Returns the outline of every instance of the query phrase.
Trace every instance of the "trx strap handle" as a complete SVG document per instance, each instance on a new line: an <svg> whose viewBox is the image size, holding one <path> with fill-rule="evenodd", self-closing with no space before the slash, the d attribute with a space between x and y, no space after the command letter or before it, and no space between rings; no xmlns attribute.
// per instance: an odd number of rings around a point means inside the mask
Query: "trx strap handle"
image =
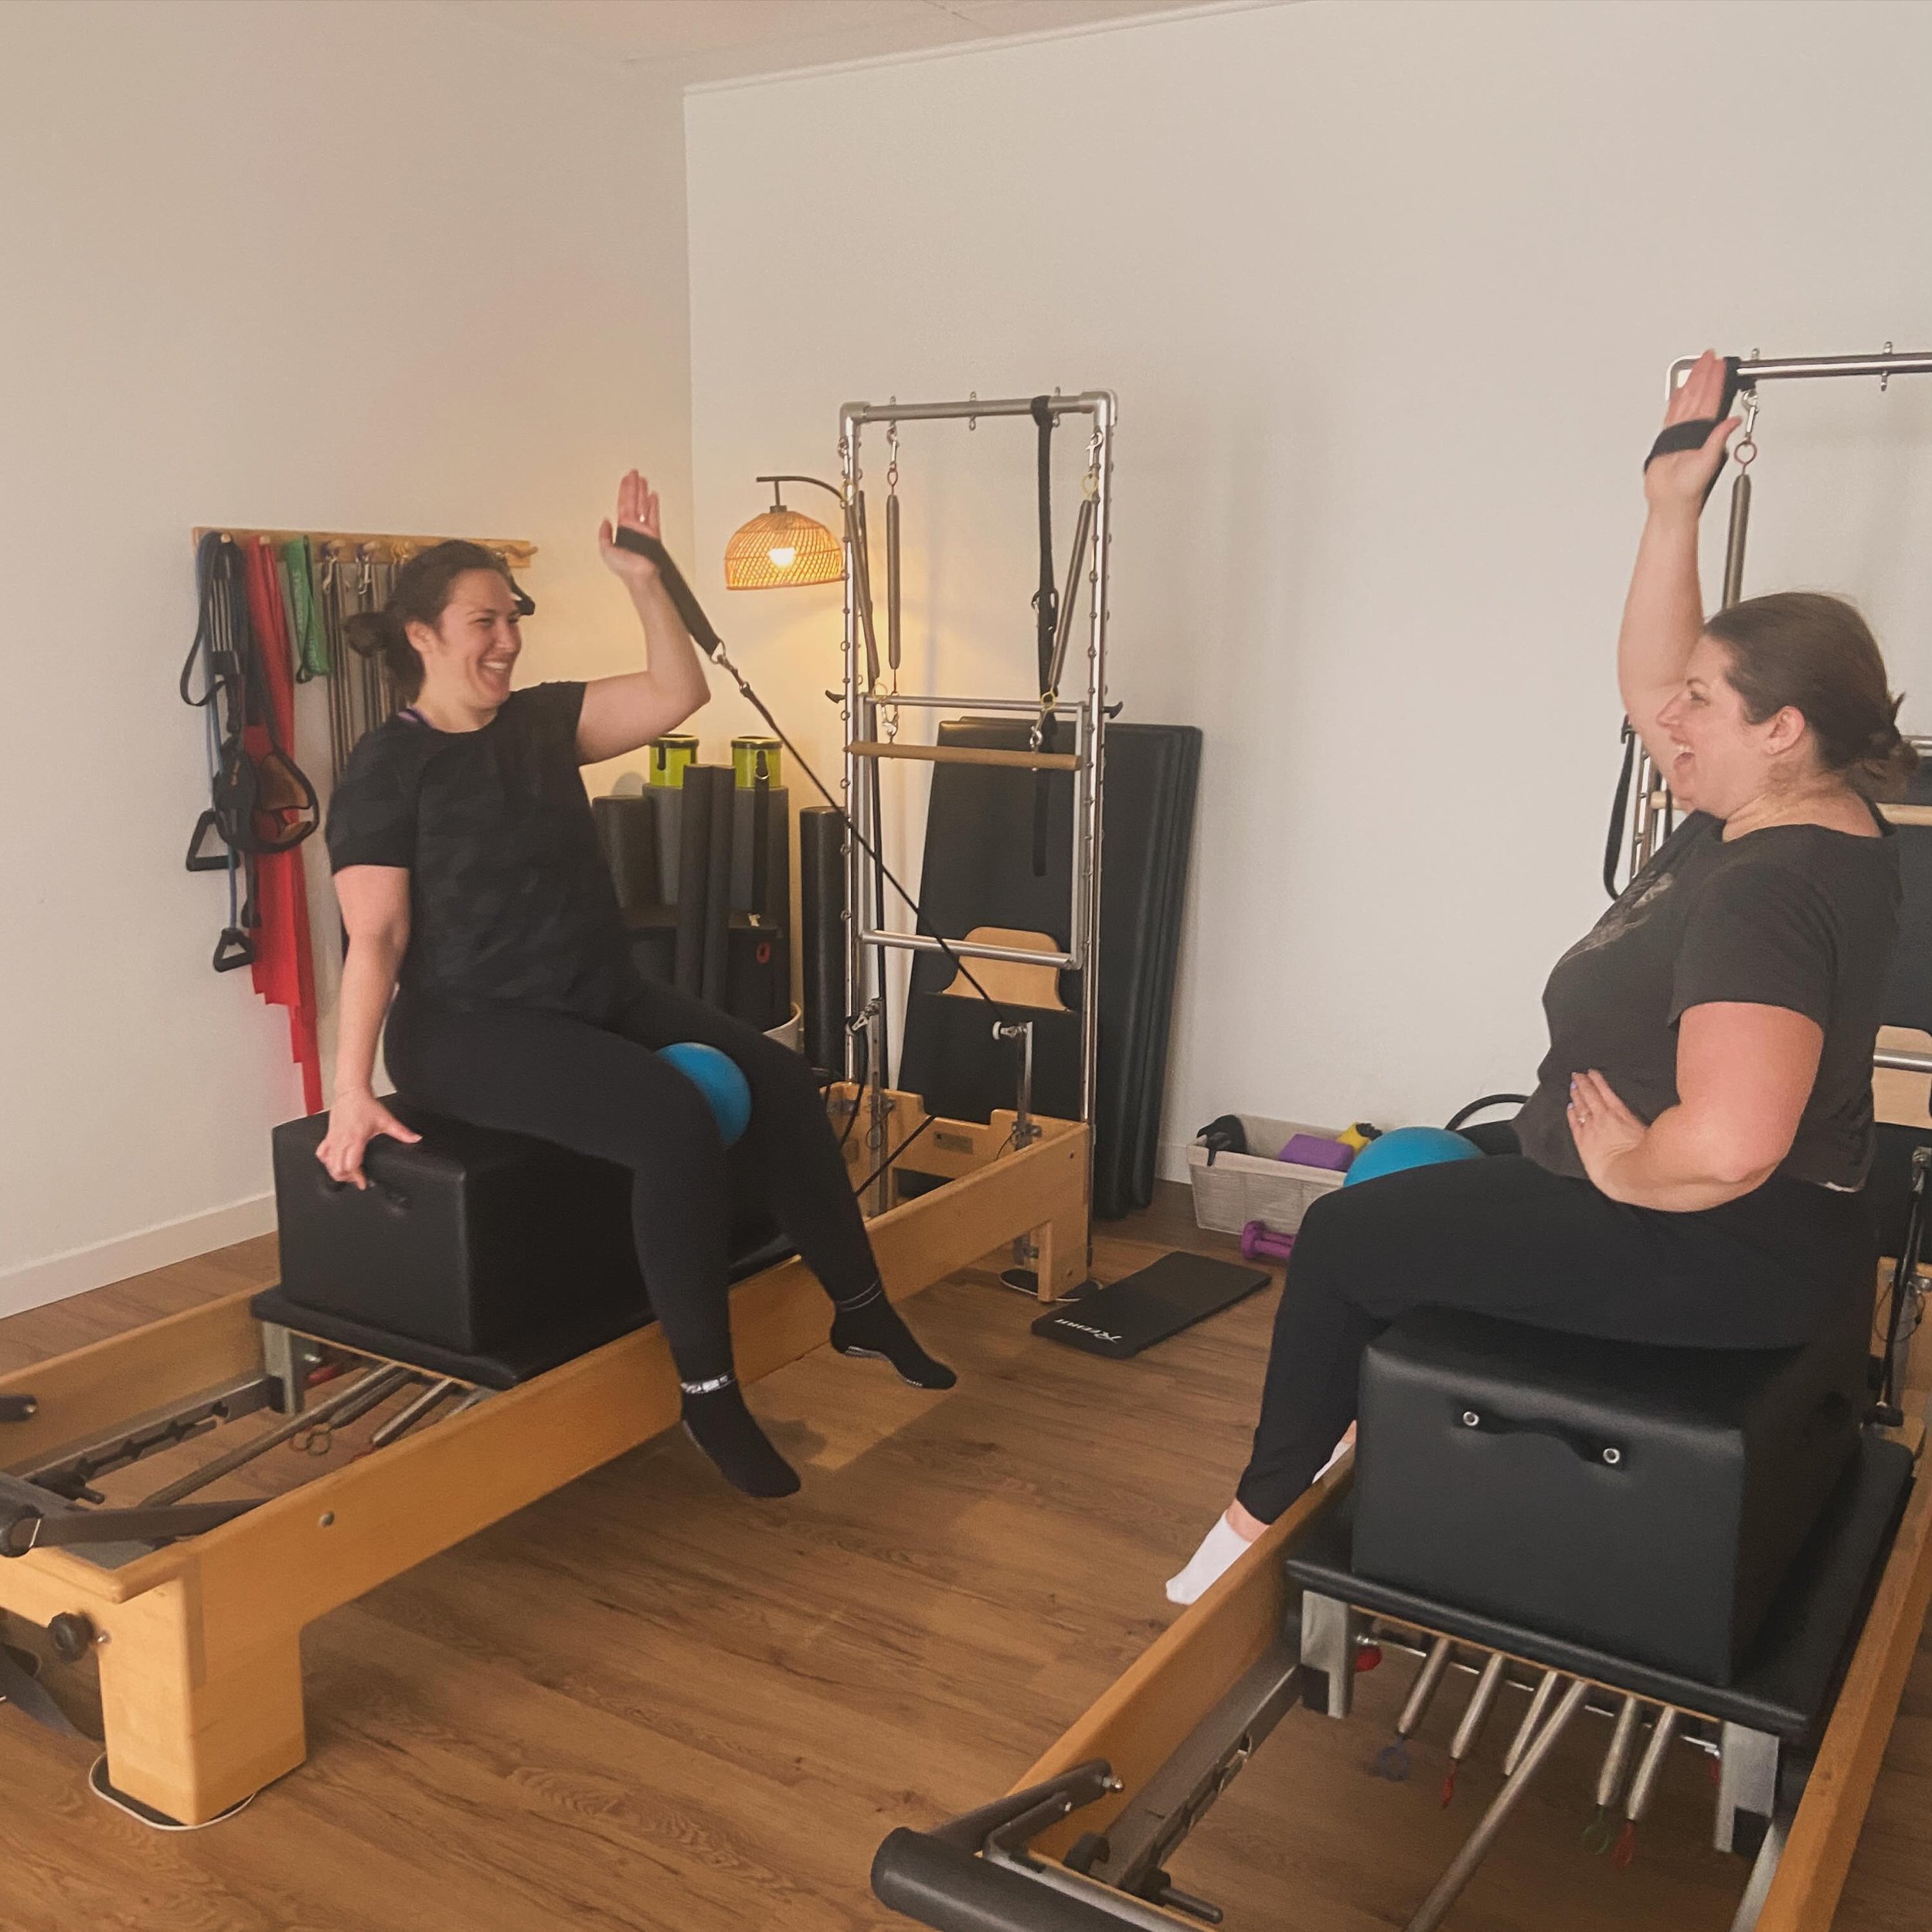
<svg viewBox="0 0 1932 1932"><path fill-rule="evenodd" d="M1037 396L1031 400L1030 412L1037 427L1037 486L1039 529L1039 584L1033 601L1036 614L1037 672L1042 702L1041 748L1053 750L1056 722L1047 702L1053 689L1060 600L1052 538L1052 440L1056 422L1050 396ZM1032 866L1034 877L1044 877L1046 872L1046 839L1051 781L1043 772L1036 781L1032 835Z"/></svg>

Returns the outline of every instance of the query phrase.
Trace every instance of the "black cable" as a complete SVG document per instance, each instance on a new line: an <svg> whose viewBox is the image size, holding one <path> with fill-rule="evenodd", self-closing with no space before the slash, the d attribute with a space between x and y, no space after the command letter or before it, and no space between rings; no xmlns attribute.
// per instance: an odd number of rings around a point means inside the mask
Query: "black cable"
<svg viewBox="0 0 1932 1932"><path fill-rule="evenodd" d="M929 1114L918 1127L906 1137L866 1179L855 1185L853 1190L855 1195L862 1195L884 1175L934 1122L936 1117Z"/></svg>
<svg viewBox="0 0 1932 1932"><path fill-rule="evenodd" d="M617 546L646 556L657 566L665 587L690 635L713 662L732 677L740 693L762 718L785 750L884 878L919 920L925 917L919 903L886 865L881 853L828 788L726 651L725 645L661 541L644 532L620 526L614 536ZM930 934L940 952L1004 1023L1007 1011L985 988L944 936Z"/></svg>

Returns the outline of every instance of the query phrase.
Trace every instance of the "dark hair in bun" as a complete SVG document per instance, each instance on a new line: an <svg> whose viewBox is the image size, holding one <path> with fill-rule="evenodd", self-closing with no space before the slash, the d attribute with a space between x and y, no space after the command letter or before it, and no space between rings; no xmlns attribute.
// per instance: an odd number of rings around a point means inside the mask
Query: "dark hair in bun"
<svg viewBox="0 0 1932 1932"><path fill-rule="evenodd" d="M362 655L379 658L393 686L405 701L415 698L423 682L423 662L408 639L407 624L415 621L435 627L449 603L456 579L471 571L485 570L500 575L517 597L519 614L527 614L532 606L516 583L502 557L480 545L464 540L450 540L434 545L413 555L396 573L387 603L381 611L352 614L345 623L345 636L350 646Z"/></svg>
<svg viewBox="0 0 1932 1932"><path fill-rule="evenodd" d="M1824 768L1842 774L1868 798L1898 798L1920 761L1895 722L1903 698L1889 692L1883 658L1872 632L1860 613L1845 599L1815 592L1784 592L1749 599L1712 615L1706 632L1726 646L1732 659L1728 676L1753 723L1762 723L1787 706L1800 712L1810 726Z"/></svg>

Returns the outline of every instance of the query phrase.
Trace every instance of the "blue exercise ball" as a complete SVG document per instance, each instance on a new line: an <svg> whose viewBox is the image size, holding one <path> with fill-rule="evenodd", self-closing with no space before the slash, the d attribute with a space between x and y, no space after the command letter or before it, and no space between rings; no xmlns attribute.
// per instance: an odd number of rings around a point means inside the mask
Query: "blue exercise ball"
<svg viewBox="0 0 1932 1932"><path fill-rule="evenodd" d="M749 1122L752 1107L751 1094L744 1075L735 1061L721 1050L699 1043L678 1043L661 1049L658 1056L697 1086L712 1111L724 1144L728 1148L742 1136Z"/></svg>
<svg viewBox="0 0 1932 1932"><path fill-rule="evenodd" d="M1359 1151L1349 1168L1345 1185L1417 1168L1482 1158L1482 1150L1464 1135L1443 1128L1418 1126L1399 1128L1383 1134Z"/></svg>

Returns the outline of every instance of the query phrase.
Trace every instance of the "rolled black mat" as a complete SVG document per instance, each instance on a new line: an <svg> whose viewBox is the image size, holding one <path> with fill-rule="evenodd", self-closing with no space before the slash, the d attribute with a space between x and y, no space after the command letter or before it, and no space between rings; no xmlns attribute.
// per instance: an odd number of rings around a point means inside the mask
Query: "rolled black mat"
<svg viewBox="0 0 1932 1932"><path fill-rule="evenodd" d="M845 1024L843 940L845 888L842 821L828 806L802 808L798 815L801 872L804 1045L807 1059L821 1073L843 1072L843 1037Z"/></svg>
<svg viewBox="0 0 1932 1932"><path fill-rule="evenodd" d="M648 791L638 795L600 797L593 801L593 810L600 840L616 887L621 909L627 913L654 906L662 901L655 797Z"/></svg>
<svg viewBox="0 0 1932 1932"><path fill-rule="evenodd" d="M688 767L680 791L681 831L678 885L675 984L679 991L702 997L703 985L706 900L710 864L712 792L705 767Z"/></svg>
<svg viewBox="0 0 1932 1932"><path fill-rule="evenodd" d="M701 978L701 995L708 1003L723 1009L726 1005L731 906L731 869L733 825L734 777L730 767L690 767L685 776L687 795L693 777L701 774L710 788L708 862L703 903L703 960Z"/></svg>

